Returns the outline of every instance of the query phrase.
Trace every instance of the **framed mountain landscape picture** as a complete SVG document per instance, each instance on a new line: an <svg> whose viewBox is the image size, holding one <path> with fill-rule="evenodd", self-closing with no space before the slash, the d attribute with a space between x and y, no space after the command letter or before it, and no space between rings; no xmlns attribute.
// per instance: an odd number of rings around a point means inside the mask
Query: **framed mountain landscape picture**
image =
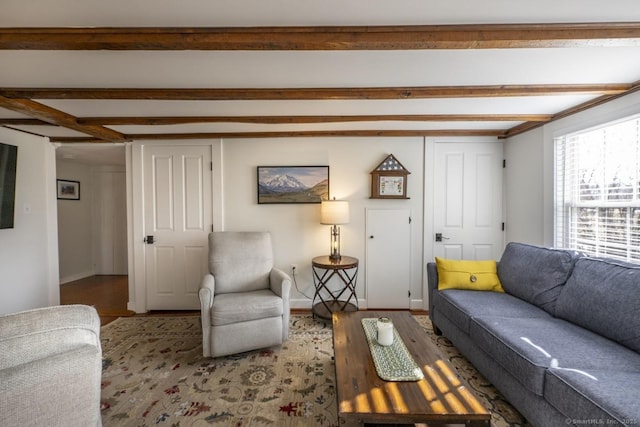
<svg viewBox="0 0 640 427"><path fill-rule="evenodd" d="M329 166L257 166L257 195L259 204L290 203L319 203L323 200L328 200L329 192Z"/></svg>

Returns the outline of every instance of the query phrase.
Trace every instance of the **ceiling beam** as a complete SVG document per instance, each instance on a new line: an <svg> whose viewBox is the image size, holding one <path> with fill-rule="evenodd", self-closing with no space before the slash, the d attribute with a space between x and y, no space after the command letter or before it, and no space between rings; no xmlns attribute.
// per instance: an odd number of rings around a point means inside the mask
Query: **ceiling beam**
<svg viewBox="0 0 640 427"><path fill-rule="evenodd" d="M28 99L11 99L0 96L0 107L24 114L51 124L68 128L89 135L102 141L119 142L124 141L127 139L120 133L105 127L93 125L84 125L77 123L76 117L61 111Z"/></svg>
<svg viewBox="0 0 640 427"><path fill-rule="evenodd" d="M412 26L346 26L324 27L239 27L217 28L189 27L77 28L0 28L0 49L69 50L403 50L426 49L470 49L588 47L599 46L640 46L640 22L614 22L607 23L495 24Z"/></svg>
<svg viewBox="0 0 640 427"><path fill-rule="evenodd" d="M263 123L319 123L357 121L380 121L384 120L409 121L526 121L506 131L496 129L494 137L507 138L520 134L549 122L557 120L598 105L624 95L640 90L640 81L629 84L602 85L604 95L553 115L385 115L347 116L206 116L184 117L98 117L76 118L66 115L76 120L72 124L82 126L95 126L107 124L116 125L152 125L221 122ZM267 132L257 133L248 133L179 134L168 134L167 138L176 139L189 139L205 135L216 138L251 137L279 137L279 133ZM0 119L0 125L26 125L49 124L64 126L61 121L15 118ZM32 89L0 89L0 101L4 99L5 105L0 102L0 107L4 106L15 111L21 111L6 104L12 100L1 96L6 92L13 96L23 91L31 91ZM378 131L310 131L310 133L327 132L334 136L371 136L361 134L365 132L382 132ZM466 136L473 135L486 135L485 131L477 131L443 130L444 135ZM442 136L443 133L432 134L439 131L383 131L387 132L406 132L405 136ZM95 139L77 137L52 137L60 142L99 142ZM289 136L301 136L300 132L280 132ZM43 89L46 91L53 90L50 94L66 91L62 89ZM153 139L161 139L163 137L143 135ZM585 85L569 85L573 88L579 86L584 90ZM126 138L138 137L137 135L129 136L119 135ZM92 91L95 89L77 89L81 91ZM559 85L550 85L555 91ZM25 114L35 116L25 110ZM28 103L34 101L21 100ZM48 108L41 104L33 103ZM359 135L350 134L355 132Z"/></svg>
<svg viewBox="0 0 640 427"><path fill-rule="evenodd" d="M21 126L36 126L45 125L49 126L52 124L38 119L26 118L0 118L0 126L10 126L14 125Z"/></svg>
<svg viewBox="0 0 640 427"><path fill-rule="evenodd" d="M516 126L506 131L503 137L504 138L512 137L542 126L547 123L559 120L561 119L578 113L611 101L617 98L636 92L640 91L640 81L636 81L630 85L630 89L624 93L618 94L604 95L577 105L552 115L550 119L546 121L538 122L529 121Z"/></svg>
<svg viewBox="0 0 640 427"><path fill-rule="evenodd" d="M294 124L317 123L362 122L388 121L417 122L462 122L471 121L478 122L491 121L542 122L550 120L553 115L545 114L448 114L382 115L327 115L283 116L151 116L147 117L133 116L111 117L77 117L78 124L104 125L140 125L144 126L207 123L243 123L266 124ZM23 126L29 126L50 125L50 123L35 119L15 118L0 118L0 125Z"/></svg>
<svg viewBox="0 0 640 427"><path fill-rule="evenodd" d="M514 121L535 122L546 121L550 119L552 115L538 114L489 114L485 115L475 114L433 114L429 115L346 115L296 116L185 116L163 117L94 117L78 118L78 122L84 124L111 125L174 125L200 123L241 123L264 124L296 124L319 123L370 122L383 121L420 122L461 122L472 121L476 122L491 121Z"/></svg>
<svg viewBox="0 0 640 427"><path fill-rule="evenodd" d="M446 129L442 130L328 130L306 131L276 131L238 132L217 132L185 133L127 134L126 139L131 140L179 140L202 139L227 139L250 138L280 138L303 137L421 137L428 136L432 137L453 136L479 136L504 137L505 130L485 129ZM68 143L80 143L97 142L94 138L72 137L50 137L51 142Z"/></svg>
<svg viewBox="0 0 640 427"><path fill-rule="evenodd" d="M123 88L0 88L0 96L9 98L50 99L62 99L159 100L336 100L399 99L456 98L536 96L559 95L613 95L622 93L630 89L633 85L625 83L611 84L571 84L450 86L386 87L310 88Z"/></svg>

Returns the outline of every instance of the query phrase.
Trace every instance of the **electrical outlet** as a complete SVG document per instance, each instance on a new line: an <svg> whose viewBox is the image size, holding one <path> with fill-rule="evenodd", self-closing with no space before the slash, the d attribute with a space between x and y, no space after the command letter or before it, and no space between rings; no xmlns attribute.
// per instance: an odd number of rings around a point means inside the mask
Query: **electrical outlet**
<svg viewBox="0 0 640 427"><path fill-rule="evenodd" d="M296 272L297 268L297 264L292 264L290 265L290 269L292 272Z"/></svg>

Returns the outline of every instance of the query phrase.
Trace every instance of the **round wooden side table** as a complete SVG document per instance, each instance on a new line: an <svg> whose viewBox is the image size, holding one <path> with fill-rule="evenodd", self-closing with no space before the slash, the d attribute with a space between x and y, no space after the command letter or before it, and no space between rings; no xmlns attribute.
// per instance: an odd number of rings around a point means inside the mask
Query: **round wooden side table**
<svg viewBox="0 0 640 427"><path fill-rule="evenodd" d="M312 263L312 268L315 291L312 304L312 311L313 315L325 319L331 319L334 311L358 311L358 305L356 288L359 260L356 258L348 256L342 256L338 259L333 259L326 255L313 258ZM328 286L329 282L334 276L338 277L344 286L340 289L331 290Z"/></svg>

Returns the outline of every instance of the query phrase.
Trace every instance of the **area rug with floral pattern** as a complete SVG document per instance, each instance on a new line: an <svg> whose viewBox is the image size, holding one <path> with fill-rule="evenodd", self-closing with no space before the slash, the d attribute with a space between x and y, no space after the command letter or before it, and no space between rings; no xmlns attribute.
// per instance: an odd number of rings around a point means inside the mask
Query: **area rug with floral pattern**
<svg viewBox="0 0 640 427"><path fill-rule="evenodd" d="M165 426L169 427L202 426L344 426L337 416L331 325L308 315L291 315L290 339L282 346L214 359L202 357L201 330L199 316L156 317L152 316L119 318L103 327L101 331L103 354L102 398L102 420L104 426ZM425 332L434 340L480 399L492 412L492 426L527 426L523 419L502 397L445 338L433 336L428 316L415 316Z"/></svg>

